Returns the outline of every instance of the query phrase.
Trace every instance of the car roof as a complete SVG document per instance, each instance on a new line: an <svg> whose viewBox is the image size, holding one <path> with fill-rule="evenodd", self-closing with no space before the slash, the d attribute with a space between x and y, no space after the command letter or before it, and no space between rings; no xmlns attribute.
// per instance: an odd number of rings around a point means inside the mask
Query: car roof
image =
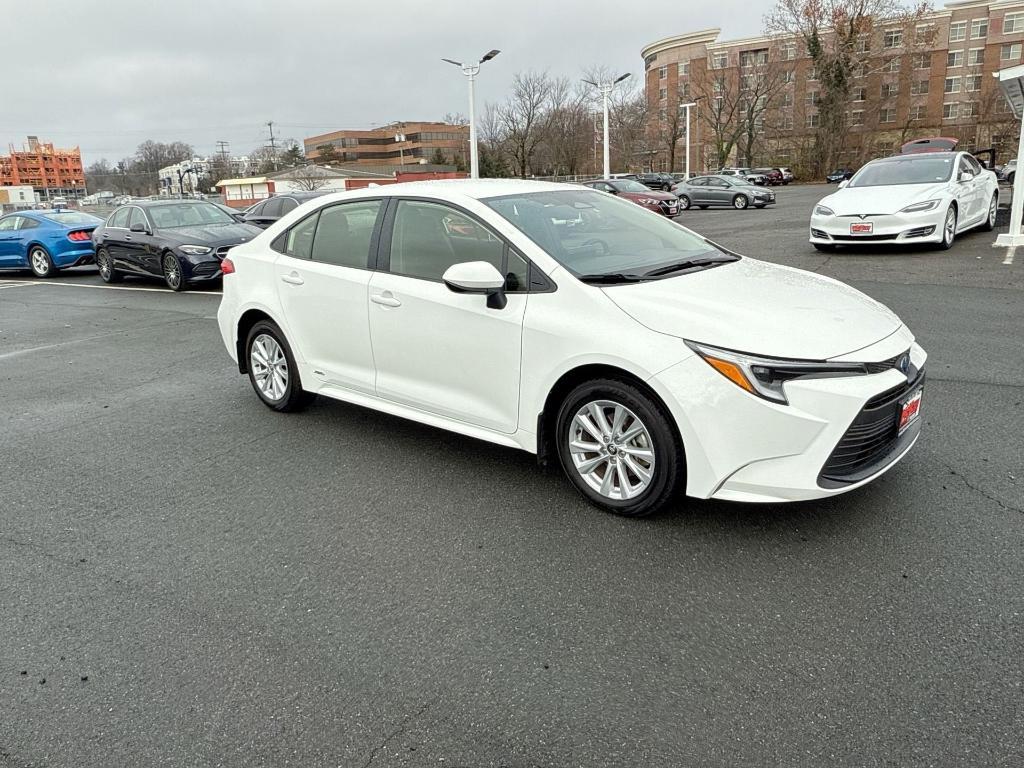
<svg viewBox="0 0 1024 768"><path fill-rule="evenodd" d="M198 199L179 199L175 198L164 200L134 200L124 204L126 206L137 206L143 208L153 207L159 205L181 205L202 203L203 204L215 204L211 201Z"/></svg>

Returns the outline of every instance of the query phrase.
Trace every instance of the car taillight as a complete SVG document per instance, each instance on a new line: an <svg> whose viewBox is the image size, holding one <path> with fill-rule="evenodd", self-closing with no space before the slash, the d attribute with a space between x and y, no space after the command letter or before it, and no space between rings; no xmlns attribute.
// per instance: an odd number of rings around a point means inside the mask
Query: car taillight
<svg viewBox="0 0 1024 768"><path fill-rule="evenodd" d="M91 233L88 231L74 231L67 234L68 239L74 242L83 242L91 240Z"/></svg>
<svg viewBox="0 0 1024 768"><path fill-rule="evenodd" d="M229 257L225 257L221 262L221 270L223 275L226 275L235 273L235 267L233 263Z"/></svg>

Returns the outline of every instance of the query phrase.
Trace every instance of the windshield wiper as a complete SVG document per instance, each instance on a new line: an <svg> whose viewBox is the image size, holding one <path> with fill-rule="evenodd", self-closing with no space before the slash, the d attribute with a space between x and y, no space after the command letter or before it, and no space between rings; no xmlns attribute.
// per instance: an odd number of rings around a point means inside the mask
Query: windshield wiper
<svg viewBox="0 0 1024 768"><path fill-rule="evenodd" d="M666 275L678 271L695 268L702 268L730 262L737 261L737 257L724 254L711 257L693 259L680 262L652 270L643 274L643 278L651 278Z"/></svg>
<svg viewBox="0 0 1024 768"><path fill-rule="evenodd" d="M580 281L591 284L610 284L639 282L646 279L645 275L614 273L608 273L604 274L587 274L577 277Z"/></svg>

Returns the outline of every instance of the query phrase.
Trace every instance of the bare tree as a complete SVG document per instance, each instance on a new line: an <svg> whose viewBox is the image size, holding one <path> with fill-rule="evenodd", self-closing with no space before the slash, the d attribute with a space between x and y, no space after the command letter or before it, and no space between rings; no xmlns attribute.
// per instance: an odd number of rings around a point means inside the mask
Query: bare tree
<svg viewBox="0 0 1024 768"><path fill-rule="evenodd" d="M566 77L551 81L544 119L543 142L547 150L549 164L555 174L575 175L580 172L591 145L592 128L587 90L579 85L574 87Z"/></svg>
<svg viewBox="0 0 1024 768"><path fill-rule="evenodd" d="M512 92L506 102L497 108L497 116L501 124L503 135L503 143L516 171L521 178L526 178L531 169L534 156L544 134L545 107L550 95L552 84L546 73L527 72L516 74L513 81Z"/></svg>
<svg viewBox="0 0 1024 768"><path fill-rule="evenodd" d="M283 177L303 191L316 191L327 186L333 177L328 169L317 165L310 164L303 167L294 169Z"/></svg>
<svg viewBox="0 0 1024 768"><path fill-rule="evenodd" d="M767 32L793 36L805 45L821 85L816 142L817 171L835 165L846 140L848 125L847 110L856 70L869 65L871 58L872 38L877 28L882 28L881 46L889 50L904 49L916 42L916 25L931 8L928 0L916 0L909 9L902 0L777 0L776 7L764 18Z"/></svg>
<svg viewBox="0 0 1024 768"><path fill-rule="evenodd" d="M701 102L700 118L707 128L710 136L713 153L713 164L717 167L725 166L744 131L744 124L741 118L742 110L741 106L742 98L738 73L733 70L722 68L695 73L692 81L697 95Z"/></svg>

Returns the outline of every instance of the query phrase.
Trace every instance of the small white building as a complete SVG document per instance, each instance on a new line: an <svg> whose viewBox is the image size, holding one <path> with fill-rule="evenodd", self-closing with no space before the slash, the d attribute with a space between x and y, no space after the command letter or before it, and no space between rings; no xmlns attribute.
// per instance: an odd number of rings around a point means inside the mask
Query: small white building
<svg viewBox="0 0 1024 768"><path fill-rule="evenodd" d="M37 197L31 185L19 185L15 186L0 186L0 212L29 208L31 208L37 203Z"/></svg>

